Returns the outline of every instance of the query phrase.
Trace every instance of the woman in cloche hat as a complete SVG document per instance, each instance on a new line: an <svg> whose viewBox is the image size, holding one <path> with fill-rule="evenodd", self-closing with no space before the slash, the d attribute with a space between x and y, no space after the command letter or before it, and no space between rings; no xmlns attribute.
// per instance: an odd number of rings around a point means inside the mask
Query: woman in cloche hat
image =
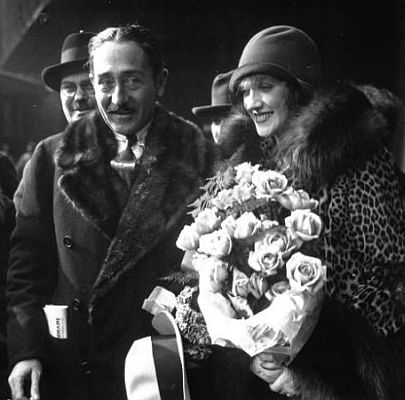
<svg viewBox="0 0 405 400"><path fill-rule="evenodd" d="M221 398L238 399L259 398L282 399L284 395L305 400L392 400L400 397L404 390L398 388L404 356L404 342L398 341L405 324L403 283L405 274L405 218L399 195L399 186L391 153L384 146L388 124L383 114L370 103L362 91L352 84L342 84L328 90L320 89L321 73L320 56L315 42L302 30L289 26L272 26L254 35L244 48L238 65L230 79L230 90L232 103L254 124L256 132L246 135L246 140L238 141L239 132L223 130L220 142L234 165L247 161L284 172L293 185L306 191L314 198L321 199L317 211L324 221L324 231L318 255L327 266L326 298L318 324L310 339L288 368L280 366L264 352L251 360L231 349L222 349L222 357L215 351L209 362L211 371L219 370L221 385L210 384ZM262 380L253 381L245 371L243 364ZM394 342L398 358L391 358L388 348ZM267 392L258 390L259 382L265 382Z"/></svg>

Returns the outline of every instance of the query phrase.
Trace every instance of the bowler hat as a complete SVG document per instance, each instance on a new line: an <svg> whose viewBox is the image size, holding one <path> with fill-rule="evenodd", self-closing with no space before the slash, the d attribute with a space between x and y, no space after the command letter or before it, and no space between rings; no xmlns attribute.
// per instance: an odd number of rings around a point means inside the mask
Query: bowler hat
<svg viewBox="0 0 405 400"><path fill-rule="evenodd" d="M321 74L321 61L317 46L311 38L303 31L294 27L282 25L280 26L274 26L263 30L253 36L246 45L239 60L238 68L235 70L230 79L230 89L232 96L236 91L238 82L245 77L250 75L263 73L271 75L283 80L297 83L302 87L308 89L314 88L319 85Z"/></svg>
<svg viewBox="0 0 405 400"><path fill-rule="evenodd" d="M80 31L81 32L69 34L65 39L62 46L60 63L51 65L43 69L41 76L44 83L50 88L56 91L60 91L60 84L64 74L83 71L87 71L88 67L85 65L88 60L89 55L88 52L88 45L89 41L96 33Z"/></svg>
<svg viewBox="0 0 405 400"><path fill-rule="evenodd" d="M229 111L231 107L231 103L229 97L229 80L231 76L233 71L228 72L219 74L214 78L212 85L211 94L211 105L201 106L192 108L193 113L198 116L209 116L213 114L216 114Z"/></svg>

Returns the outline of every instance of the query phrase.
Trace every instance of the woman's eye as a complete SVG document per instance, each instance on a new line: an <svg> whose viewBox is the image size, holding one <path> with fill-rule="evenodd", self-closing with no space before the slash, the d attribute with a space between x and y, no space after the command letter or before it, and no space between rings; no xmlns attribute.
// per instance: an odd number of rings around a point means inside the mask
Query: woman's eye
<svg viewBox="0 0 405 400"><path fill-rule="evenodd" d="M261 84L260 87L260 89L264 91L268 91L272 89L273 87L273 85L268 83L264 83L266 84Z"/></svg>

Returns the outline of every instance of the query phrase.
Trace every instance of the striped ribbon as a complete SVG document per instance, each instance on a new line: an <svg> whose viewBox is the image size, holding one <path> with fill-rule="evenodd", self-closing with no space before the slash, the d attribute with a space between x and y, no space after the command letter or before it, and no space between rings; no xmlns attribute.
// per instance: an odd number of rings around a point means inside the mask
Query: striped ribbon
<svg viewBox="0 0 405 400"><path fill-rule="evenodd" d="M177 328L175 334L154 336L147 337L134 341L127 355L125 365L125 381L128 400L190 400L184 366L183 352L180 335Z"/></svg>

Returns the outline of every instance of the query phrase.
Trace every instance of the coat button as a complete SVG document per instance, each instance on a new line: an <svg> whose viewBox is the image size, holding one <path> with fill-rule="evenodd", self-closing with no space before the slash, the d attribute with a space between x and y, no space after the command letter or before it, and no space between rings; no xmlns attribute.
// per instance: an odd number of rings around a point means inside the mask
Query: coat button
<svg viewBox="0 0 405 400"><path fill-rule="evenodd" d="M82 372L87 375L90 374L91 374L91 369L88 361L85 360L81 362L81 364Z"/></svg>
<svg viewBox="0 0 405 400"><path fill-rule="evenodd" d="M81 307L81 301L79 299L75 298L72 302L72 306L75 311L79 311Z"/></svg>
<svg viewBox="0 0 405 400"><path fill-rule="evenodd" d="M73 244L72 238L69 236L64 236L63 241L64 246L68 248L71 248Z"/></svg>

